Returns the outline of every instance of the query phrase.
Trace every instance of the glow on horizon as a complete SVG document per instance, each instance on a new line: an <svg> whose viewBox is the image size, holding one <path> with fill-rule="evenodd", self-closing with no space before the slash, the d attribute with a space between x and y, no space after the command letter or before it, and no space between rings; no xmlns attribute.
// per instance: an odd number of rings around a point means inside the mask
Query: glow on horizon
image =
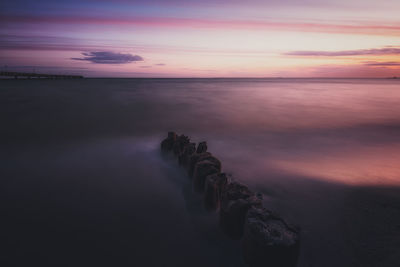
<svg viewBox="0 0 400 267"><path fill-rule="evenodd" d="M82 73L86 76L130 77L386 77L400 76L400 22L392 9L400 6L394 2L378 7L371 1L354 1L348 6L345 1L309 1L309 5L299 7L299 1L271 1L270 5L253 0L246 4L237 2L219 1L214 5L207 1L202 5L190 1L183 6L178 0L160 4L147 4L143 1L103 1L99 3L87 0L70 5L66 2L39 1L38 6L49 4L52 8L48 11L39 8L28 10L11 3L2 4L0 35L2 42L0 46L0 63L11 68L33 67L62 72ZM139 55L143 61L120 64L97 64L92 62L72 60L80 57L82 52L106 51ZM351 16L351 10L359 8L356 15ZM26 1L18 0L20 4Z"/></svg>

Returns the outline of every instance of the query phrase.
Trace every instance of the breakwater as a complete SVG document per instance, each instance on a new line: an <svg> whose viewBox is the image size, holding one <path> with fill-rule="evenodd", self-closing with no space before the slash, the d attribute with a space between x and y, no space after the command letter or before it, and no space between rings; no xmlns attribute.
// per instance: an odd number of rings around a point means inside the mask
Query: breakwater
<svg viewBox="0 0 400 267"><path fill-rule="evenodd" d="M0 71L0 76L8 77L12 77L15 79L23 78L28 79L80 79L84 78L83 76L79 75L68 75L48 74L31 73L23 72L12 72L2 71L1 73Z"/></svg>
<svg viewBox="0 0 400 267"><path fill-rule="evenodd" d="M267 266L272 267L292 267L296 266L299 253L300 239L300 232L298 228L290 225L277 215L263 207L261 194L257 194L251 191L247 186L232 179L222 172L222 164L208 149L206 142L200 142L196 147L196 143L191 142L189 137L184 135L178 135L174 132L169 132L167 138L161 142L161 153L171 153L177 158L180 165L187 170L188 175L192 180L192 186L194 192L203 194L204 207L210 211L216 212L219 217L219 224L226 235L235 240L241 240L243 257L248 266L255 267Z"/></svg>

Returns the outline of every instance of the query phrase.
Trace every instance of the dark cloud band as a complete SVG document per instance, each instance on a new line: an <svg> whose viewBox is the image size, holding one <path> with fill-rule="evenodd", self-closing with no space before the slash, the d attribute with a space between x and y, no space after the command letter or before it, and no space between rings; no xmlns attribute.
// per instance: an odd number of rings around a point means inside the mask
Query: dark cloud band
<svg viewBox="0 0 400 267"><path fill-rule="evenodd" d="M86 52L82 53L83 57L79 58L70 58L73 60L87 61L98 64L123 64L140 61L143 61L143 58L137 55L135 55L119 53L104 51L96 51L94 52Z"/></svg>

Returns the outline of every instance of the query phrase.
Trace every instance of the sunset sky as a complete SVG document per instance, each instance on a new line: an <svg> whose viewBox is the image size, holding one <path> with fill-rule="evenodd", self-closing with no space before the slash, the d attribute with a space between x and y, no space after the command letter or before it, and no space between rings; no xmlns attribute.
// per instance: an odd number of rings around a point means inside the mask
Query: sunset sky
<svg viewBox="0 0 400 267"><path fill-rule="evenodd" d="M113 1L99 0L74 0L64 1L42 0L6 0L0 2L0 58L1 70L29 71L59 73L80 74L90 77L383 77L400 76L400 0L250 0L246 1L206 0L202 1L188 0L117 0Z"/></svg>

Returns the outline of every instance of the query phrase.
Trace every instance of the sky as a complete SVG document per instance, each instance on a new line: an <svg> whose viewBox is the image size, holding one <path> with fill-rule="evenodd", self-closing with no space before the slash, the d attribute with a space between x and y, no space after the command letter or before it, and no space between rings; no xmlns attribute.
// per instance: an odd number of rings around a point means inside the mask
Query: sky
<svg viewBox="0 0 400 267"><path fill-rule="evenodd" d="M67 1L39 0L2 0L0 4L0 66L2 70L65 74L81 74L88 77L363 77L367 78L400 76L400 0L377 1L373 0L222 0L114 0L71 0Z"/></svg>

